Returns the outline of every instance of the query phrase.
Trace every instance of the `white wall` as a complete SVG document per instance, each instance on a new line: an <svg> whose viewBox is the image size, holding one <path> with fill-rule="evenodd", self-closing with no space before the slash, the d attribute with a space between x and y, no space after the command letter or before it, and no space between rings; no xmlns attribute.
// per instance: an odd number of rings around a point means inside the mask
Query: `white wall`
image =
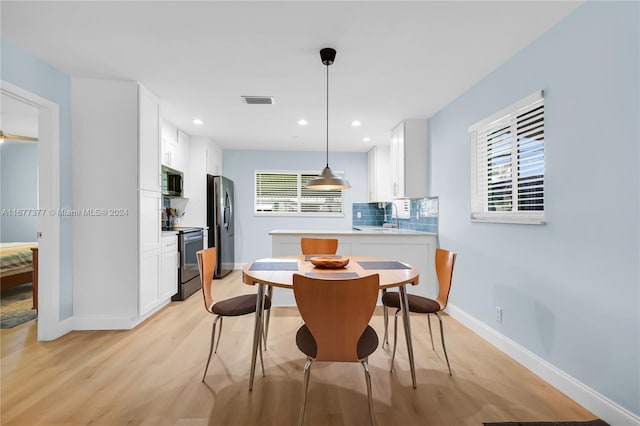
<svg viewBox="0 0 640 426"><path fill-rule="evenodd" d="M191 137L191 146L189 163L191 168L185 174L185 186L189 186L188 200L172 199L171 205L185 211L185 213L180 226L206 227L207 223L206 216L206 203L207 199L206 194L207 186L206 175L209 174L213 175L220 174L222 167L222 151L220 147L208 137ZM190 183L186 182L186 179L190 179Z"/></svg>
<svg viewBox="0 0 640 426"><path fill-rule="evenodd" d="M449 302L626 410L640 415L640 277L639 139L639 63L639 4L635 2L588 2L429 120L431 152L431 193L440 196L440 246L459 252ZM469 126L541 88L545 93L546 180L545 184L546 224L537 226L476 223L469 222ZM503 309L503 323L494 321L496 305Z"/></svg>
<svg viewBox="0 0 640 426"><path fill-rule="evenodd" d="M352 220L352 202L367 202L367 153L330 153L330 166L333 171L343 171L352 188L344 191L344 217L336 218L302 217L274 217L254 216L253 210L255 174L255 170L308 170L320 172L326 163L325 153L309 152L257 151L223 150L223 175L234 181L235 199L235 263L242 263L265 257L271 256L271 239L268 232L275 229L295 229L300 230L323 229L350 229Z"/></svg>
<svg viewBox="0 0 640 426"><path fill-rule="evenodd" d="M58 188L54 188L55 193L59 190L59 206L64 209L72 209L72 183L71 152L71 110L70 77L46 63L41 61L16 45L5 39L0 39L1 48L0 73L3 80L34 94L58 104L59 111L59 163L52 166L59 168L60 183ZM70 318L73 314L72 242L71 217L61 217L59 221L60 232L59 251L60 264L59 273L59 295L55 299L59 301L59 320Z"/></svg>

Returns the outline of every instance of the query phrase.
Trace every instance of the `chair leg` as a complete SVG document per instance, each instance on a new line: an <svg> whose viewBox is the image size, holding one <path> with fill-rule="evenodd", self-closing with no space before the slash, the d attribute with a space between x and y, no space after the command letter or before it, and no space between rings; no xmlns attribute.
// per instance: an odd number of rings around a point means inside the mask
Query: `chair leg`
<svg viewBox="0 0 640 426"><path fill-rule="evenodd" d="M430 319L430 314L427 314L428 327L429 329L430 337L433 351L434 349L435 351L433 340L431 324Z"/></svg>
<svg viewBox="0 0 640 426"><path fill-rule="evenodd" d="M302 396L301 405L298 422L298 426L302 426L304 418L306 404L306 400L308 388L310 372L310 368L313 361L310 357L307 357L306 363L304 367L304 376L302 392Z"/></svg>
<svg viewBox="0 0 640 426"><path fill-rule="evenodd" d="M372 395L371 382L370 374L367 360L362 360L362 364L364 368L367 387L367 391L369 408L371 425L374 426L375 424L374 412Z"/></svg>
<svg viewBox="0 0 640 426"><path fill-rule="evenodd" d="M394 341L392 357L391 362L391 367L390 371L393 371L393 368L396 351L397 343L397 332L398 314L399 314L401 310L397 309L394 315Z"/></svg>
<svg viewBox="0 0 640 426"><path fill-rule="evenodd" d="M444 353L448 368L450 377L452 375L450 366L446 349L445 344L443 326L442 318L437 312L435 313L439 320L440 326L441 339Z"/></svg>
<svg viewBox="0 0 640 426"><path fill-rule="evenodd" d="M218 332L218 336L215 347L214 352L215 353L217 353L217 351L221 335L223 323L223 317L220 317L220 323Z"/></svg>
<svg viewBox="0 0 640 426"><path fill-rule="evenodd" d="M212 327L212 331L209 354L206 365L202 380L202 382L204 382L213 351L214 346L215 334L216 324L218 320L222 318L221 316L217 315L213 322Z"/></svg>
<svg viewBox="0 0 640 426"><path fill-rule="evenodd" d="M382 346L389 343L388 340L388 308L387 306L383 304L383 308L384 328L385 329L384 336L382 342ZM383 289L383 297L385 293L386 295L386 289Z"/></svg>

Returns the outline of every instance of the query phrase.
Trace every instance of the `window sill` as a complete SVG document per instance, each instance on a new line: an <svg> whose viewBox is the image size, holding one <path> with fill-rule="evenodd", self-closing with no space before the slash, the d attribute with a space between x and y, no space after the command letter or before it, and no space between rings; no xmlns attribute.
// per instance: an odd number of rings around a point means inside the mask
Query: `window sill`
<svg viewBox="0 0 640 426"><path fill-rule="evenodd" d="M471 222L488 223L517 224L540 225L546 224L543 216L517 215L519 214L507 215L479 214L472 214L470 220Z"/></svg>

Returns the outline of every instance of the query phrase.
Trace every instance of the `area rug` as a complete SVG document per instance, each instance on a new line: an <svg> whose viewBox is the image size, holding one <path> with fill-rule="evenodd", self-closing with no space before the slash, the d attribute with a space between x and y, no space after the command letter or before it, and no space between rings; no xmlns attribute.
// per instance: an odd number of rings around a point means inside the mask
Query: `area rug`
<svg viewBox="0 0 640 426"><path fill-rule="evenodd" d="M486 426L609 426L609 424L599 419L588 421L566 421L558 422L554 421L534 422L484 422L483 425Z"/></svg>
<svg viewBox="0 0 640 426"><path fill-rule="evenodd" d="M37 318L37 311L32 308L33 304L32 299L32 284L28 283L10 289L2 290L0 294L0 329L11 328Z"/></svg>

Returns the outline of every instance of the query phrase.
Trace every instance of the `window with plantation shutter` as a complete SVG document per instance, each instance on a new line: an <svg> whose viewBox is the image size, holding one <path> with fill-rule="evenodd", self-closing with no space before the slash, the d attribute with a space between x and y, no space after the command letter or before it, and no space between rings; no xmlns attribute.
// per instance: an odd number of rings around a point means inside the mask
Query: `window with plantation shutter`
<svg viewBox="0 0 640 426"><path fill-rule="evenodd" d="M275 171L255 171L255 192L254 211L256 215L274 216L343 216L342 190L320 190L306 189L305 187L309 181L317 176L317 172Z"/></svg>
<svg viewBox="0 0 640 426"><path fill-rule="evenodd" d="M485 119L469 128L471 147L471 219L475 221L540 224L544 222L544 176L545 172L544 149L544 102L542 90Z"/></svg>

